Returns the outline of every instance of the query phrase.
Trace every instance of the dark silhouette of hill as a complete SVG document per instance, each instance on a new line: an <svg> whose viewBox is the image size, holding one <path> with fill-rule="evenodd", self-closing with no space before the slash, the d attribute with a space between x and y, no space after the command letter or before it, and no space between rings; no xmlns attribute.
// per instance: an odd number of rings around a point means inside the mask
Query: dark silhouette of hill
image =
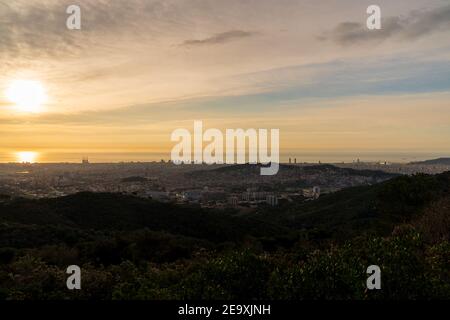
<svg viewBox="0 0 450 320"><path fill-rule="evenodd" d="M393 174L378 170L357 170L349 168L340 168L329 164L313 165L294 165L280 164L278 175L268 176L265 177L275 179L281 176L287 175L291 176L297 174L320 174L318 173L349 175L370 177L391 178L399 175ZM244 164L240 165L233 165L225 166L208 170L200 170L186 174L195 178L200 178L206 176L213 177L214 175L221 176L235 176L260 177L260 168L265 166L258 164Z"/></svg>
<svg viewBox="0 0 450 320"><path fill-rule="evenodd" d="M235 215L231 212L218 212L155 202L126 195L102 193L82 193L55 199L29 200L25 199L7 200L0 205L0 300L111 299L162 299L185 300L214 299L270 300L325 299L434 299L447 300L450 296L448 261L450 220L450 172L437 175L400 176L376 185L350 188L324 196L315 201L286 204L276 208L268 208L250 216ZM83 290L72 292L66 288L66 267L73 264L81 266L83 271ZM375 263L382 269L383 290L366 290L366 267Z"/></svg>
<svg viewBox="0 0 450 320"><path fill-rule="evenodd" d="M132 177L128 177L121 179L121 182L147 182L148 180L147 178L138 176L130 176Z"/></svg>
<svg viewBox="0 0 450 320"><path fill-rule="evenodd" d="M355 186L376 184L383 181L390 179L399 175L381 171L363 170L356 170L348 168L341 168L331 165L291 165L281 164L277 174L270 176L261 176L260 171L261 165L253 164L243 164L241 165L232 165L186 173L184 177L198 187L205 186L229 187L231 186L244 190L251 185L256 185L261 189L268 191L278 191L288 188L306 188L314 186L319 186L326 188L340 189Z"/></svg>
<svg viewBox="0 0 450 320"><path fill-rule="evenodd" d="M131 231L145 228L152 230L217 242L243 240L246 236L261 237L281 237L305 230L321 233L319 237L344 239L365 233L384 234L390 232L395 225L406 222L419 215L423 208L432 202L449 195L450 172L434 176L421 174L413 176L402 176L374 185L349 188L333 193L324 195L317 200L290 204L274 208L261 209L257 214L241 216L234 215L232 210L228 212L218 212L211 210L203 210L197 207L168 204L127 195L106 193L82 193L54 199L29 200L21 199L0 203L0 222L28 226L55 226L71 229L83 233L94 230ZM306 170L325 170L323 166L319 168L309 168ZM335 170L334 166L325 166L326 169Z"/></svg>
<svg viewBox="0 0 450 320"><path fill-rule="evenodd" d="M248 235L257 236L283 233L285 228L261 221L255 218L239 218L227 213L208 211L195 207L173 205L127 195L107 193L91 193L85 192L59 198L34 200L20 199L0 205L0 221L28 225L53 226L84 230L113 230L118 231L135 230L145 228L156 231L161 231L215 241L239 240Z"/></svg>
<svg viewBox="0 0 450 320"><path fill-rule="evenodd" d="M410 176L401 176L376 185L349 188L333 193L324 195L317 200L304 202L285 208L274 209L263 213L265 219L275 221L280 224L289 226L299 229L315 230L324 238L347 239L357 235L369 233L378 234L389 234L396 225L407 222L420 215L423 210L433 202L450 196L450 171L436 176L421 174Z"/></svg>
<svg viewBox="0 0 450 320"><path fill-rule="evenodd" d="M428 165L450 165L450 158L438 158L436 159L432 159L423 161L415 162L411 162L411 164Z"/></svg>

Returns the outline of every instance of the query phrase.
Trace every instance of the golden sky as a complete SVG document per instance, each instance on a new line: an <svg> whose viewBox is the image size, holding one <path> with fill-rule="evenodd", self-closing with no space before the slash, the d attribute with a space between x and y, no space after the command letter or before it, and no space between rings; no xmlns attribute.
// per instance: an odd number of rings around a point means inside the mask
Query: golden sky
<svg viewBox="0 0 450 320"><path fill-rule="evenodd" d="M383 16L382 30L370 31L365 28L366 9L373 1L357 0L327 1L299 0L225 0L133 0L129 1L77 0L82 10L82 30L66 29L66 8L75 1L52 0L0 1L0 154L29 150L48 153L141 152L169 153L171 148L170 133L177 128L192 128L193 120L203 120L206 127L227 128L280 128L282 153L300 154L304 151L332 152L392 151L450 154L450 4L442 0L377 1ZM21 109L7 94L14 82L26 80L41 84L47 96L38 112Z"/></svg>

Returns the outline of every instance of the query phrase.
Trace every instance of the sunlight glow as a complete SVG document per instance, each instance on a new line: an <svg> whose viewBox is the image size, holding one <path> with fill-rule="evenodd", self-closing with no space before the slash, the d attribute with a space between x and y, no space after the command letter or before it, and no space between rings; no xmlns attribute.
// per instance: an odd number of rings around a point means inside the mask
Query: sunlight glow
<svg viewBox="0 0 450 320"><path fill-rule="evenodd" d="M38 153L36 152L27 151L23 151L21 152L17 152L16 154L17 162L24 163L34 163L37 161Z"/></svg>
<svg viewBox="0 0 450 320"><path fill-rule="evenodd" d="M37 113L41 111L42 104L46 103L47 99L47 95L43 85L40 81L30 80L15 80L10 84L5 93L6 97L10 102L14 103L16 108L20 111L25 112Z"/></svg>

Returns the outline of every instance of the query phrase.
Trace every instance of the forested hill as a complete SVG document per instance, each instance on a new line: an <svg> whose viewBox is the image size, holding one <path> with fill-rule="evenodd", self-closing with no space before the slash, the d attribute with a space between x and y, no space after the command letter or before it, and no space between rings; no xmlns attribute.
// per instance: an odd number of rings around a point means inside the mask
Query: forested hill
<svg viewBox="0 0 450 320"><path fill-rule="evenodd" d="M34 200L19 199L0 205L0 222L26 225L49 226L85 230L130 231L144 229L167 232L173 234L205 239L216 242L223 241L235 241L241 239L246 235L261 236L281 234L285 232L287 228L258 220L252 217L237 217L227 212L219 212L188 206L179 206L116 193L91 193L85 192L59 198Z"/></svg>
<svg viewBox="0 0 450 320"><path fill-rule="evenodd" d="M320 231L324 237L342 237L346 238L363 233L372 232L376 234L383 234L391 231L396 224L407 222L419 214L431 202L449 196L450 172L435 176L429 175L401 176L376 185L350 188L323 196L317 200L298 203L288 203L274 209L263 209L256 214L242 216L236 215L233 210L223 211L205 210L195 207L173 205L121 194L97 193L81 193L60 198L35 200L18 199L0 204L0 221L22 225L53 226L84 230L105 230L122 231L144 229L167 232L172 234L192 237L217 242L242 240L245 236L270 237L307 230Z"/></svg>
<svg viewBox="0 0 450 320"><path fill-rule="evenodd" d="M450 273L448 267L450 248L450 172L438 175L401 176L373 186L350 188L308 202L290 203L244 216L231 211L216 212L155 202L121 194L85 193L54 199L33 200L0 198L0 299L99 299L174 299L178 300L219 299L265 300L276 299L450 299ZM367 291L366 284L366 267L375 263L381 267L384 289ZM83 269L83 290L66 290L66 267L75 264Z"/></svg>
<svg viewBox="0 0 450 320"><path fill-rule="evenodd" d="M271 220L283 225L287 225L297 229L316 230L320 237L329 238L347 239L357 235L371 233L377 235L384 235L390 233L396 225L408 222L420 216L425 208L433 203L450 197L450 172L437 175L430 175L420 174L412 176L402 176L371 186L365 186L349 188L333 193L321 196L318 200L289 205L280 208L267 210L263 212L264 219Z"/></svg>

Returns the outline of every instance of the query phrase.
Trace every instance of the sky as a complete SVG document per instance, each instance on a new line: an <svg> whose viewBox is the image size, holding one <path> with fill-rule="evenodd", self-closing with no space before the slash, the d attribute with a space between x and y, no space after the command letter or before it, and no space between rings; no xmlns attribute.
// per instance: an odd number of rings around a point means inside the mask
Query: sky
<svg viewBox="0 0 450 320"><path fill-rule="evenodd" d="M450 155L450 2L446 0L277 0L127 0L20 0L10 1L0 0L0 162L21 151L33 151L44 155L70 153L95 157L96 153L114 154L135 153L169 154L173 144L170 140L171 132L179 128L193 129L193 120L202 120L206 128L279 128L282 159L291 155L326 154L355 156L377 154L377 159L395 153L407 158ZM22 112L5 94L16 80L32 80L42 84L48 97L40 112ZM382 30L366 29L367 7L373 3L381 7ZM82 30L68 30L66 8L74 4L81 6ZM64 161L63 157L54 156L51 161ZM112 156L103 160L121 160Z"/></svg>

